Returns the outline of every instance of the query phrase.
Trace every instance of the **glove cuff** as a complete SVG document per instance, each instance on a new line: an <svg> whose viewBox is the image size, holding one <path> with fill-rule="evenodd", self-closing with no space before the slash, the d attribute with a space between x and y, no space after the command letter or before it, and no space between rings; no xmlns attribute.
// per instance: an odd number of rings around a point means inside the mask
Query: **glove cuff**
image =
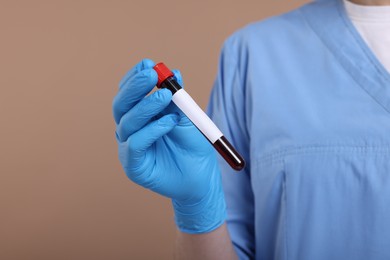
<svg viewBox="0 0 390 260"><path fill-rule="evenodd" d="M199 234L213 231L224 223L226 218L226 204L221 183L219 180L215 185L211 185L208 194L200 201L194 204L190 205L182 203L176 200L172 200L172 202L175 214L175 222L180 231L192 234ZM220 171L215 173L220 175Z"/></svg>

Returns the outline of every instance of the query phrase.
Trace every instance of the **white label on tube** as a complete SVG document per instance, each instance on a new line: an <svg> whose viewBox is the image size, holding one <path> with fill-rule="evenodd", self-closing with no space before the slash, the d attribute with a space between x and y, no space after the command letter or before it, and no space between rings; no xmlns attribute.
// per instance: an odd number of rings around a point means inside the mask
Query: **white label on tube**
<svg viewBox="0 0 390 260"><path fill-rule="evenodd" d="M211 143L213 143L222 137L222 133L207 115L195 102L191 97L184 89L180 89L173 95L172 100L183 112L192 122L207 138Z"/></svg>

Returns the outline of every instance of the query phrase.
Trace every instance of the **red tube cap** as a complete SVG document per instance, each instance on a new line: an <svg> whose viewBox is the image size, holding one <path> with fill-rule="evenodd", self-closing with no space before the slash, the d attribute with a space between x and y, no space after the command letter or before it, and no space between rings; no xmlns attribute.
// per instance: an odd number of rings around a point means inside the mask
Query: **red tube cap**
<svg viewBox="0 0 390 260"><path fill-rule="evenodd" d="M161 83L167 79L167 78L175 76L174 75L172 72L164 63L161 62L157 64L152 68L157 72L158 76L158 78L157 87L160 88Z"/></svg>

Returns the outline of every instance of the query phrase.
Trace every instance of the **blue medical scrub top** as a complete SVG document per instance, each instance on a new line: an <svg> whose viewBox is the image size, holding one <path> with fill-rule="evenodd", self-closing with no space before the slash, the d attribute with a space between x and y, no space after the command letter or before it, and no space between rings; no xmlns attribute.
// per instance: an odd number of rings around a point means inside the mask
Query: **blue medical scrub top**
<svg viewBox="0 0 390 260"><path fill-rule="evenodd" d="M236 32L226 40L221 53L219 69L208 108L208 112L227 137L243 155L247 162L245 170L239 173L235 172L220 158L228 214L227 225L236 251L241 259L355 260L360 259L390 259L390 75L374 55L347 17L342 1L335 0L313 2L286 14L250 24Z"/></svg>

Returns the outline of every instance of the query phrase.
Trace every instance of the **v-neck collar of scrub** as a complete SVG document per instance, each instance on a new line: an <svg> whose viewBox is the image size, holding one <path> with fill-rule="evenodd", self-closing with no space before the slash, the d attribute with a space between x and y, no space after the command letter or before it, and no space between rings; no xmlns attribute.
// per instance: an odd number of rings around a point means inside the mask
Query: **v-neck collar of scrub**
<svg viewBox="0 0 390 260"><path fill-rule="evenodd" d="M310 3L300 9L303 15L311 27L344 68L367 93L379 104L390 113L390 74L380 62L365 42L348 17L344 6L342 0L329 0Z"/></svg>

